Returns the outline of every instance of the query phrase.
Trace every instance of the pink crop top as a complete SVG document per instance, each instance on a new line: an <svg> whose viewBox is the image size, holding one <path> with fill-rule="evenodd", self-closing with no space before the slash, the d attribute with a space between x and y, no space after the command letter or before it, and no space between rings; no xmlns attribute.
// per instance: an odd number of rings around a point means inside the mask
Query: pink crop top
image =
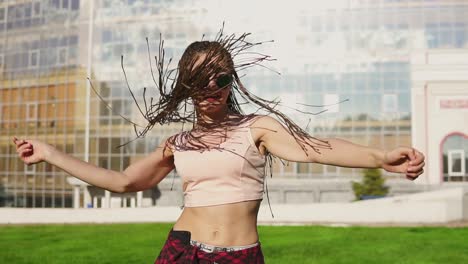
<svg viewBox="0 0 468 264"><path fill-rule="evenodd" d="M223 138L213 133L209 135L203 135L188 131L180 133L174 136L176 145L187 143L187 136L191 133L191 135L200 136L206 142L211 142L209 147L202 150L181 150L177 147L173 148L175 168L178 173L181 177L184 183L184 202L186 207L208 206L232 203L251 200L258 200L263 198L263 188L265 174L264 169L266 161L265 156L259 153L252 137L250 130L250 124L260 116L253 116L234 129L230 128L227 132L223 130Z"/></svg>

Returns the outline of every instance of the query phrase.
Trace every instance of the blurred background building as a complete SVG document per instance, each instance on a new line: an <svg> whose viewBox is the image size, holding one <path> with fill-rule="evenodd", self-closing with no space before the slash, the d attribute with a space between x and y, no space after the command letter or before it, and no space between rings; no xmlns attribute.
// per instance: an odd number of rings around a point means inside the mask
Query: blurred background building
<svg viewBox="0 0 468 264"><path fill-rule="evenodd" d="M340 137L357 143L388 149L401 145L413 145L427 154L427 170L416 185L400 175L386 174L392 195L465 184L468 180L468 1L406 0L380 0L374 1L336 0L313 4L309 1L282 1L120 0L23 0L0 2L0 206L13 207L137 207L163 204L182 205L180 178L173 172L154 189L139 193L115 194L88 185L45 163L27 167L18 158L11 142L13 136L42 139L68 153L102 167L120 170L155 149L162 139L181 130L180 125L156 127L146 137L119 147L135 138L134 128L119 115L128 117L138 123L145 124L127 87L120 65L122 54L129 85L141 104L143 88L148 87L148 96L158 97L151 79L149 60L157 53L161 33L164 40L166 56L174 58L173 67L187 45L196 40L214 38L224 22L226 34L252 32L251 41L275 41L262 44L255 50L272 56L278 60L266 65L282 74L261 67L251 68L241 73L244 85L255 94L268 99L280 98L286 107L281 109L300 124L307 124L311 134L320 137ZM271 202L315 202L348 201L354 199L349 181L361 179L361 170L315 164L275 162L274 179L268 179ZM113 110L91 91L91 83ZM307 107L302 104L318 105L322 107ZM303 114L299 111L304 111L321 114Z"/></svg>

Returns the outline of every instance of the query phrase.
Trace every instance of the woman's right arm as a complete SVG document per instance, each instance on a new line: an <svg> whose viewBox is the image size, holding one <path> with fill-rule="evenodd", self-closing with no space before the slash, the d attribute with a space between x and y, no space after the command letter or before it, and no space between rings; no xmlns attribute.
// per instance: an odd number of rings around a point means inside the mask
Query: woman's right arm
<svg viewBox="0 0 468 264"><path fill-rule="evenodd" d="M45 161L90 184L110 191L119 193L140 191L150 188L158 183L174 168L173 157L172 153L169 148L164 148L166 143L165 141L153 152L144 158L132 164L122 172L114 171L98 167L60 151L54 147L39 140L20 140L15 137L12 141L16 144L17 152L22 160L29 165Z"/></svg>

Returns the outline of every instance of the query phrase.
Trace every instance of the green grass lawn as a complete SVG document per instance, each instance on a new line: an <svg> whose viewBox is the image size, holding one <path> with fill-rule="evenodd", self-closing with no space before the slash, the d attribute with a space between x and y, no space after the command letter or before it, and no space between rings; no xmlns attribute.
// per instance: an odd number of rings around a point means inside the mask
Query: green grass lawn
<svg viewBox="0 0 468 264"><path fill-rule="evenodd" d="M468 228L418 227L341 227L301 226L260 226L259 230L266 263L417 263L468 263ZM46 225L24 226L0 226L0 263L114 263L152 263L159 252L171 227L171 224L108 224L104 225Z"/></svg>

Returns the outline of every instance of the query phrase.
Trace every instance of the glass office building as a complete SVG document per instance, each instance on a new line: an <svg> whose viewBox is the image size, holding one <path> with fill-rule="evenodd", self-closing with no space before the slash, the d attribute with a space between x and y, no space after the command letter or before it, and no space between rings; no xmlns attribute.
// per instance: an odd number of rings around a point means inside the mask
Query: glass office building
<svg viewBox="0 0 468 264"><path fill-rule="evenodd" d="M226 34L251 32L250 41L267 41L253 50L273 56L277 61L266 63L267 68L255 67L242 72L242 80L248 89L257 95L269 99L281 98L283 111L318 137L340 137L354 142L388 149L400 145L411 145L411 55L415 50L434 49L467 49L468 42L468 3L464 1L392 1L388 0L370 1L337 0L319 4L306 1L285 2L259 1L143 0L33 0L29 1L0 1L0 206L27 207L70 207L74 205L100 207L102 200L95 198L111 196L101 190L86 187L73 180L64 172L44 163L26 167L18 158L10 141L13 136L42 139L77 157L106 168L121 170L154 149L162 139L181 130L180 126L155 127L147 137L119 147L135 138L134 128L121 115L145 125L125 82L121 66L122 55L129 86L141 105L144 86L148 88L147 97L157 97L150 71L149 61L158 51L160 36L164 39L166 57L173 57L172 68L188 43L202 38L213 39L225 21ZM339 178L351 179L360 176L360 170L310 164L275 162L274 167L276 178ZM142 206L130 193L121 206ZM105 102L93 93L94 86Z"/></svg>

